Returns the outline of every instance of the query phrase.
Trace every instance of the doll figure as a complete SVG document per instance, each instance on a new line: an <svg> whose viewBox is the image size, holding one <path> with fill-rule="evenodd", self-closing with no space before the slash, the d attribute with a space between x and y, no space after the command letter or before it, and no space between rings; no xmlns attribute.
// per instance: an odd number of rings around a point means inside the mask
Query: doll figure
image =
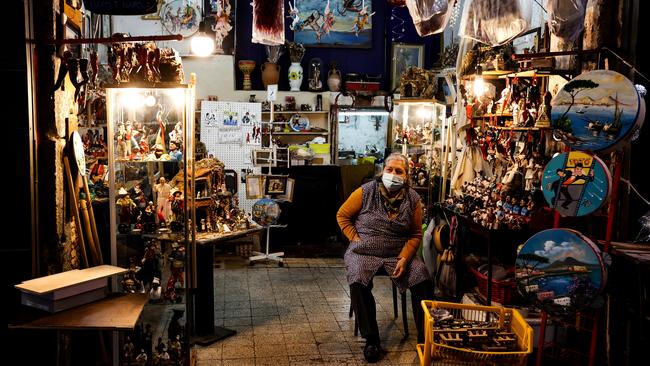
<svg viewBox="0 0 650 366"><path fill-rule="evenodd" d="M202 218L200 221L200 230L203 232L207 231L206 230L206 223L205 219Z"/></svg>
<svg viewBox="0 0 650 366"><path fill-rule="evenodd" d="M173 221L177 221L179 222L183 220L184 200L183 196L183 192L174 187L171 191L171 197L170 195L171 203L171 210L173 214Z"/></svg>
<svg viewBox="0 0 650 366"><path fill-rule="evenodd" d="M520 207L516 198L514 197L512 197L511 202L511 210L512 214L517 215L519 215L521 207Z"/></svg>
<svg viewBox="0 0 650 366"><path fill-rule="evenodd" d="M140 352L136 358L135 359L136 363L140 365L145 365L147 362L148 356L143 347L140 351Z"/></svg>
<svg viewBox="0 0 650 366"><path fill-rule="evenodd" d="M171 161L181 161L182 159L182 152L179 150L178 141L172 140L169 144L169 150L168 154L170 158Z"/></svg>
<svg viewBox="0 0 650 366"><path fill-rule="evenodd" d="M170 218L172 213L171 210L171 204L169 200L171 189L170 183L167 183L165 177L161 176L158 181L158 184L154 185L154 193L156 201L156 211L159 222L167 222Z"/></svg>
<svg viewBox="0 0 650 366"><path fill-rule="evenodd" d="M520 202L520 207L521 207L520 211L520 215L523 216L528 216L528 206L527 202L523 199L521 199Z"/></svg>
<svg viewBox="0 0 650 366"><path fill-rule="evenodd" d="M168 134L170 139L170 142L173 141L177 143L177 144L181 144L183 140L183 135L182 126L181 122L177 122L175 125L173 130Z"/></svg>
<svg viewBox="0 0 650 366"><path fill-rule="evenodd" d="M524 177L525 181L525 191L529 192L530 191L532 190L533 186L533 180L535 173L535 164L533 159L531 158L525 166L526 168Z"/></svg>
<svg viewBox="0 0 650 366"><path fill-rule="evenodd" d="M505 213L508 213L512 211L511 197L509 196L507 196L503 204L503 209Z"/></svg>

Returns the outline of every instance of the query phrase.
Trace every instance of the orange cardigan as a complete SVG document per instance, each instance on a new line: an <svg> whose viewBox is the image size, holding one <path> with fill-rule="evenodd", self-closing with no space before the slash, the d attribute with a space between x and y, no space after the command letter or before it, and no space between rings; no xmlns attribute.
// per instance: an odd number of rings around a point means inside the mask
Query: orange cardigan
<svg viewBox="0 0 650 366"><path fill-rule="evenodd" d="M362 188L358 188L353 192L340 208L337 213L337 221L343 233L351 242L360 239L358 234L354 225L356 218L361 210L363 205L362 198ZM405 257L409 262L417 251L420 245L422 238L422 203L418 202L416 209L414 213L409 237L399 255L399 258Z"/></svg>

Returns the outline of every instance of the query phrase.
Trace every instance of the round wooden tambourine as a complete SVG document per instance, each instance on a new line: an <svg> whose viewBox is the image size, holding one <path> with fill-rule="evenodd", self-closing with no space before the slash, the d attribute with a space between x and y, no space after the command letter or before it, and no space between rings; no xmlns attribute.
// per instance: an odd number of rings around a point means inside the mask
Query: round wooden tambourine
<svg viewBox="0 0 650 366"><path fill-rule="evenodd" d="M578 151L572 151L555 156L545 167L541 186L544 197L549 205L564 216L582 216L590 214L601 208L607 201L611 187L611 175L605 163L597 156Z"/></svg>
<svg viewBox="0 0 650 366"><path fill-rule="evenodd" d="M564 315L573 313L594 305L604 288L607 280L607 271L601 255L600 249L590 240L579 232L568 229L549 229L536 234L527 241L518 253L516 263L516 277L518 289L524 297L551 314Z"/></svg>
<svg viewBox="0 0 650 366"><path fill-rule="evenodd" d="M86 174L86 164L84 146L80 135L78 131L74 131L71 137L74 156L76 164L80 174L84 177Z"/></svg>
<svg viewBox="0 0 650 366"><path fill-rule="evenodd" d="M616 72L608 70L594 70L578 76L564 85L551 102L552 110L551 115L554 131L554 136L561 139L574 150L603 152L615 149L630 138L643 122L645 115L645 104L631 81L624 76Z"/></svg>

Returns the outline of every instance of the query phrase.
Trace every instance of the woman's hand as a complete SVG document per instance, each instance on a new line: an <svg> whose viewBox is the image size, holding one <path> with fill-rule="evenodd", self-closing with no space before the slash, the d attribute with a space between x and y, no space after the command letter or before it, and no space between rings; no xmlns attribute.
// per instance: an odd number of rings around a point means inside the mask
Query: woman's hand
<svg viewBox="0 0 650 366"><path fill-rule="evenodd" d="M393 278L398 278L402 276L405 272L406 271L407 261L405 257L403 257L398 259L395 270L391 276Z"/></svg>

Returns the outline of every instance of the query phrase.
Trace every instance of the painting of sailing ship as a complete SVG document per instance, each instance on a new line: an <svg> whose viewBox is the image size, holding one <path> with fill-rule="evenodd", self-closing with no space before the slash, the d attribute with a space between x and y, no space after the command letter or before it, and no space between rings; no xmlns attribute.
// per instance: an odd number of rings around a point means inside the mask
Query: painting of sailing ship
<svg viewBox="0 0 650 366"><path fill-rule="evenodd" d="M527 298L539 304L551 313L565 313L571 309L576 310L590 305L604 287L606 280L606 273L599 250L596 245L577 231L566 229L551 229L537 233L526 242L518 254L516 262L516 278L519 289Z"/></svg>
<svg viewBox="0 0 650 366"><path fill-rule="evenodd" d="M291 20L290 29L294 31L294 42L310 47L333 47L372 48L372 19L373 13L371 0L295 0L289 2L288 16Z"/></svg>
<svg viewBox="0 0 650 366"><path fill-rule="evenodd" d="M573 149L599 151L608 150L625 138L631 133L639 115L640 98L632 82L621 74L607 70L596 70L581 75L568 82L555 97L552 102L552 120L555 134L566 141Z"/></svg>

